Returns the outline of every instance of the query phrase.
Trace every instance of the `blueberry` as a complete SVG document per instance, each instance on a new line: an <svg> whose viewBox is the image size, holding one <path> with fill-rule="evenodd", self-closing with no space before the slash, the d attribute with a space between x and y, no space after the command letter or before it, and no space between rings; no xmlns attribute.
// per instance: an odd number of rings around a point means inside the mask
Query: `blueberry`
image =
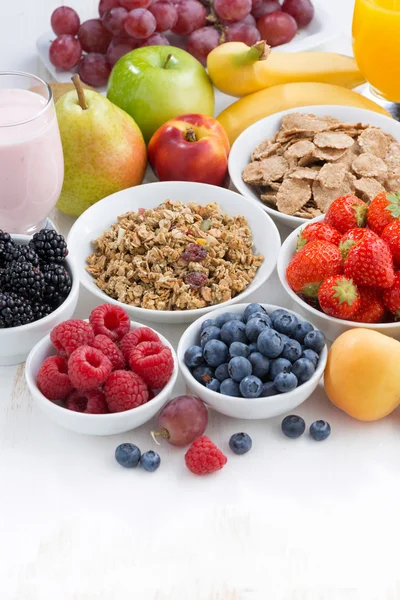
<svg viewBox="0 0 400 600"><path fill-rule="evenodd" d="M294 362L299 359L302 353L302 349L300 343L295 340L289 340L284 343L284 348L282 352L282 357L285 358L291 362Z"/></svg>
<svg viewBox="0 0 400 600"><path fill-rule="evenodd" d="M220 390L220 381L217 379L215 378L210 381L211 382L206 383L206 388L216 392L219 392Z"/></svg>
<svg viewBox="0 0 400 600"><path fill-rule="evenodd" d="M259 352L254 352L248 356L248 360L252 363L252 374L261 379L267 376L269 370L270 362L264 355Z"/></svg>
<svg viewBox="0 0 400 600"><path fill-rule="evenodd" d="M252 366L248 359L239 356L232 358L228 364L228 371L230 376L234 381L239 382L247 376L252 374Z"/></svg>
<svg viewBox="0 0 400 600"><path fill-rule="evenodd" d="M293 335L294 332L298 323L297 317L293 314L288 312L289 313L279 315L274 319L273 324L275 330L281 333L289 336Z"/></svg>
<svg viewBox="0 0 400 600"><path fill-rule="evenodd" d="M268 375L270 380L274 380L276 376L280 373L290 373L292 370L292 366L291 362L284 358L278 358L270 361L270 366Z"/></svg>
<svg viewBox="0 0 400 600"><path fill-rule="evenodd" d="M264 309L260 304L254 303L250 303L246 308L243 314L243 319L246 324L249 319L250 315L257 312L266 314Z"/></svg>
<svg viewBox="0 0 400 600"><path fill-rule="evenodd" d="M259 351L263 354L269 358L274 358L278 357L281 353L284 347L284 343L278 332L272 329L264 329L257 339L257 346Z"/></svg>
<svg viewBox="0 0 400 600"><path fill-rule="evenodd" d="M202 332L200 336L201 347L204 348L205 344L209 341L213 339L220 340L221 338L221 331L218 327L214 326L210 326L210 327L205 328Z"/></svg>
<svg viewBox="0 0 400 600"><path fill-rule="evenodd" d="M267 324L267 326L272 328L272 322L270 318L267 313L257 312L255 312L250 315L247 321L247 323L256 318L260 319Z"/></svg>
<svg viewBox="0 0 400 600"><path fill-rule="evenodd" d="M230 345L229 350L229 354L231 358L235 357L236 356L242 356L247 357L249 354L249 346L241 342L237 342L235 341Z"/></svg>
<svg viewBox="0 0 400 600"><path fill-rule="evenodd" d="M224 380L221 384L220 389L220 393L229 396L237 397L241 397L240 388L239 389L239 384L232 379L230 378L229 378Z"/></svg>
<svg viewBox="0 0 400 600"><path fill-rule="evenodd" d="M221 340L212 339L206 343L203 349L204 358L209 366L216 367L226 362L228 358L228 347Z"/></svg>
<svg viewBox="0 0 400 600"><path fill-rule="evenodd" d="M234 320L242 321L242 317L238 314L230 312L227 312L217 316L215 320L217 327L222 328L222 327L226 322Z"/></svg>
<svg viewBox="0 0 400 600"><path fill-rule="evenodd" d="M274 396L279 394L278 390L276 389L273 381L268 381L263 384L263 388L261 393L261 397L265 397Z"/></svg>
<svg viewBox="0 0 400 600"><path fill-rule="evenodd" d="M137 466L141 457L141 453L139 449L136 445L129 443L123 443L118 446L115 451L115 458L118 463L122 466L126 468L133 468Z"/></svg>
<svg viewBox="0 0 400 600"><path fill-rule="evenodd" d="M288 437L294 439L300 437L304 433L305 429L305 424L304 420L300 417L296 415L289 415L283 419L281 426L282 432Z"/></svg>
<svg viewBox="0 0 400 600"><path fill-rule="evenodd" d="M311 361L306 358L300 358L294 363L292 367L292 371L296 376L300 384L305 382L309 380L315 372L315 366Z"/></svg>
<svg viewBox="0 0 400 600"><path fill-rule="evenodd" d="M289 314L287 310L285 309L277 309L274 311L269 315L272 322L274 324L275 319L280 316L284 314Z"/></svg>
<svg viewBox="0 0 400 600"><path fill-rule="evenodd" d="M141 457L140 462L140 466L147 471L153 472L159 468L161 460L159 455L153 451L146 451Z"/></svg>
<svg viewBox="0 0 400 600"><path fill-rule="evenodd" d="M291 341L291 338L288 336L282 333L279 333L280 336L284 343L284 344Z"/></svg>
<svg viewBox="0 0 400 600"><path fill-rule="evenodd" d="M203 355L202 348L195 345L190 347L185 351L184 358L185 363L189 368L193 368L203 363Z"/></svg>
<svg viewBox="0 0 400 600"><path fill-rule="evenodd" d="M228 365L228 363L223 363L216 368L215 373L215 377L221 382L228 378L229 378Z"/></svg>
<svg viewBox="0 0 400 600"><path fill-rule="evenodd" d="M304 342L304 339L307 334L311 331L313 331L314 327L309 322L303 321L296 326L293 336L293 338L301 344Z"/></svg>
<svg viewBox="0 0 400 600"><path fill-rule="evenodd" d="M257 317L249 320L246 326L246 335L250 342L256 342L261 332L270 327L263 319Z"/></svg>
<svg viewBox="0 0 400 600"><path fill-rule="evenodd" d="M306 335L304 339L304 344L306 348L313 350L318 353L321 352L324 347L325 343L325 336L318 330L313 330Z"/></svg>
<svg viewBox="0 0 400 600"><path fill-rule="evenodd" d="M252 447L252 441L251 437L247 434L242 432L243 433L237 433L232 435L229 441L229 447L235 454L240 455L246 454Z"/></svg>
<svg viewBox="0 0 400 600"><path fill-rule="evenodd" d="M205 329L212 326L216 326L216 323L214 319L206 319L202 324L200 330L200 332L203 332L204 330Z"/></svg>
<svg viewBox="0 0 400 600"><path fill-rule="evenodd" d="M233 321L229 321L222 326L221 333L221 340L228 345L228 346L234 342L238 342L247 343L246 326L243 322L236 320Z"/></svg>
<svg viewBox="0 0 400 600"><path fill-rule="evenodd" d="M323 420L319 420L312 423L310 427L310 434L313 439L317 441L322 441L328 438L332 430L329 423Z"/></svg>
<svg viewBox="0 0 400 600"><path fill-rule="evenodd" d="M244 398L255 398L260 396L262 391L263 385L261 380L253 375L249 375L244 378L240 383L240 391Z"/></svg>
<svg viewBox="0 0 400 600"><path fill-rule="evenodd" d="M315 368L317 367L319 361L319 357L317 353L310 349L305 349L302 354L301 357L301 358L305 358L309 360L314 364Z"/></svg>
<svg viewBox="0 0 400 600"><path fill-rule="evenodd" d="M281 372L274 378L274 384L277 390L282 393L286 393L292 391L297 387L298 383L297 377L293 373L289 372Z"/></svg>
<svg viewBox="0 0 400 600"><path fill-rule="evenodd" d="M258 343L253 342L248 345L249 349L249 354L253 353L258 351L257 344Z"/></svg>
<svg viewBox="0 0 400 600"><path fill-rule="evenodd" d="M210 367L205 364L204 364L195 368L192 372L193 377L200 383L204 385L211 380L214 376L214 371Z"/></svg>

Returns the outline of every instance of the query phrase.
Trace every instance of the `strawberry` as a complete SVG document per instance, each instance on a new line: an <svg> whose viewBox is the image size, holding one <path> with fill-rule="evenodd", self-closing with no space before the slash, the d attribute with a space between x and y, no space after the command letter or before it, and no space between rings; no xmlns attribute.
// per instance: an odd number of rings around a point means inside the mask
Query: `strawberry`
<svg viewBox="0 0 400 600"><path fill-rule="evenodd" d="M392 254L393 260L396 267L400 269L400 220L394 220L389 224L385 227L381 235L381 239L387 243Z"/></svg>
<svg viewBox="0 0 400 600"><path fill-rule="evenodd" d="M349 229L364 227L366 223L368 206L358 198L350 195L337 198L330 206L325 216L324 222L330 225L344 235Z"/></svg>
<svg viewBox="0 0 400 600"><path fill-rule="evenodd" d="M304 248L295 253L290 262L286 270L287 279L290 287L297 293L316 298L318 293L318 289L322 282L328 277L332 275L336 275L342 273L342 259L338 247L331 243L321 240L315 240L306 244Z"/></svg>
<svg viewBox="0 0 400 600"><path fill-rule="evenodd" d="M356 228L350 230L342 236L339 245L339 249L341 252L343 259L345 260L351 247L352 247L357 243L365 236L371 236L375 238L378 236L370 230L366 228Z"/></svg>
<svg viewBox="0 0 400 600"><path fill-rule="evenodd" d="M395 220L400 218L400 194L396 193L390 193L382 192L372 200L369 206L367 219L367 223L370 229L380 236L387 225Z"/></svg>
<svg viewBox="0 0 400 600"><path fill-rule="evenodd" d="M297 250L300 250L307 243L314 240L323 240L328 241L338 246L340 241L341 236L339 232L335 229L329 225L324 222L309 223L300 233L297 244Z"/></svg>
<svg viewBox="0 0 400 600"><path fill-rule="evenodd" d="M322 310L327 315L341 319L348 319L358 311L361 301L359 292L357 287L352 280L341 275L328 277L321 285L318 292L318 299Z"/></svg>
<svg viewBox="0 0 400 600"><path fill-rule="evenodd" d="M393 315L395 315L396 319L400 319L400 271L396 273L394 283L392 287L384 291L383 296L383 300L386 307Z"/></svg>
<svg viewBox="0 0 400 600"><path fill-rule="evenodd" d="M385 242L379 238L366 235L349 250L347 257L344 263L344 274L351 279L358 285L369 287L374 287L389 288L393 285L394 277L393 260L389 248Z"/></svg>
<svg viewBox="0 0 400 600"><path fill-rule="evenodd" d="M385 314L385 307L379 290L372 288L364 288L360 287L358 288L360 295L361 302L359 310L348 320L355 322L368 323L377 323L382 322Z"/></svg>

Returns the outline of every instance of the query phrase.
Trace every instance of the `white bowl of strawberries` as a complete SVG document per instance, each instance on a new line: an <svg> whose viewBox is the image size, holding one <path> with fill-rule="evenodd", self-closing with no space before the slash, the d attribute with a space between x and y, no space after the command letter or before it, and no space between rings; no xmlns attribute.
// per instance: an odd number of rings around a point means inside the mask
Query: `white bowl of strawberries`
<svg viewBox="0 0 400 600"><path fill-rule="evenodd" d="M173 348L167 339L152 329L129 320L127 313L119 307L107 304L95 307L88 320L72 319L59 324L33 348L28 357L25 370L28 387L39 407L56 423L75 432L90 435L111 435L129 431L140 426L155 416L170 398L178 375L177 357Z"/></svg>
<svg viewBox="0 0 400 600"><path fill-rule="evenodd" d="M282 285L297 306L299 312L309 319L332 341L348 329L359 327L372 329L400 340L400 322L395 321L400 315L400 194L382 193L373 199L369 206L353 196L339 198L333 202L325 216L318 217L309 223L294 230L282 245L278 259L277 270Z"/></svg>

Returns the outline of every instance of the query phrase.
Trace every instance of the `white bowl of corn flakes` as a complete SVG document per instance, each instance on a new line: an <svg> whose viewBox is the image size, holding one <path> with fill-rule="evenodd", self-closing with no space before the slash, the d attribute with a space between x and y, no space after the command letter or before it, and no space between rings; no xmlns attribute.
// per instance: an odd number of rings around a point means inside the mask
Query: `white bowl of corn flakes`
<svg viewBox="0 0 400 600"><path fill-rule="evenodd" d="M233 144L229 159L229 173L235 188L246 198L256 202L278 223L293 229L326 212L333 200L347 194L353 194L368 202L382 191L400 191L400 123L390 117L360 108L331 105L299 107L274 114L255 123L244 131Z"/></svg>
<svg viewBox="0 0 400 600"><path fill-rule="evenodd" d="M102 303L109 302L123 306L133 319L169 323L183 323L192 321L217 307L225 307L242 301L267 281L275 267L280 247L280 236L272 219L253 201L244 201L242 196L224 188L192 182L157 182L126 189L98 202L82 214L71 229L68 240L71 255L76 262L81 284Z"/></svg>

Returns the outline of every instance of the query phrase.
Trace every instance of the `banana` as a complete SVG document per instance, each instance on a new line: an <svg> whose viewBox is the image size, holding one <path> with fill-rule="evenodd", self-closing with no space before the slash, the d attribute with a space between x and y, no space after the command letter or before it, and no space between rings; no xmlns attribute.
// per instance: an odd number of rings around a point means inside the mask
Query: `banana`
<svg viewBox="0 0 400 600"><path fill-rule="evenodd" d="M274 52L263 40L251 47L241 42L228 42L217 47L208 55L207 62L208 72L215 87L227 94L239 97L276 85L298 82L315 82L335 84L348 88L353 88L366 81L358 69L354 59L340 54L321 52L306 52L290 53Z"/></svg>
<svg viewBox="0 0 400 600"><path fill-rule="evenodd" d="M238 100L221 112L217 118L225 129L232 144L243 131L252 124L265 117L278 112L293 108L314 105L340 105L357 107L366 109L392 117L389 113L373 101L355 92L339 86L322 83L306 83L290 83L269 88L256 92Z"/></svg>

